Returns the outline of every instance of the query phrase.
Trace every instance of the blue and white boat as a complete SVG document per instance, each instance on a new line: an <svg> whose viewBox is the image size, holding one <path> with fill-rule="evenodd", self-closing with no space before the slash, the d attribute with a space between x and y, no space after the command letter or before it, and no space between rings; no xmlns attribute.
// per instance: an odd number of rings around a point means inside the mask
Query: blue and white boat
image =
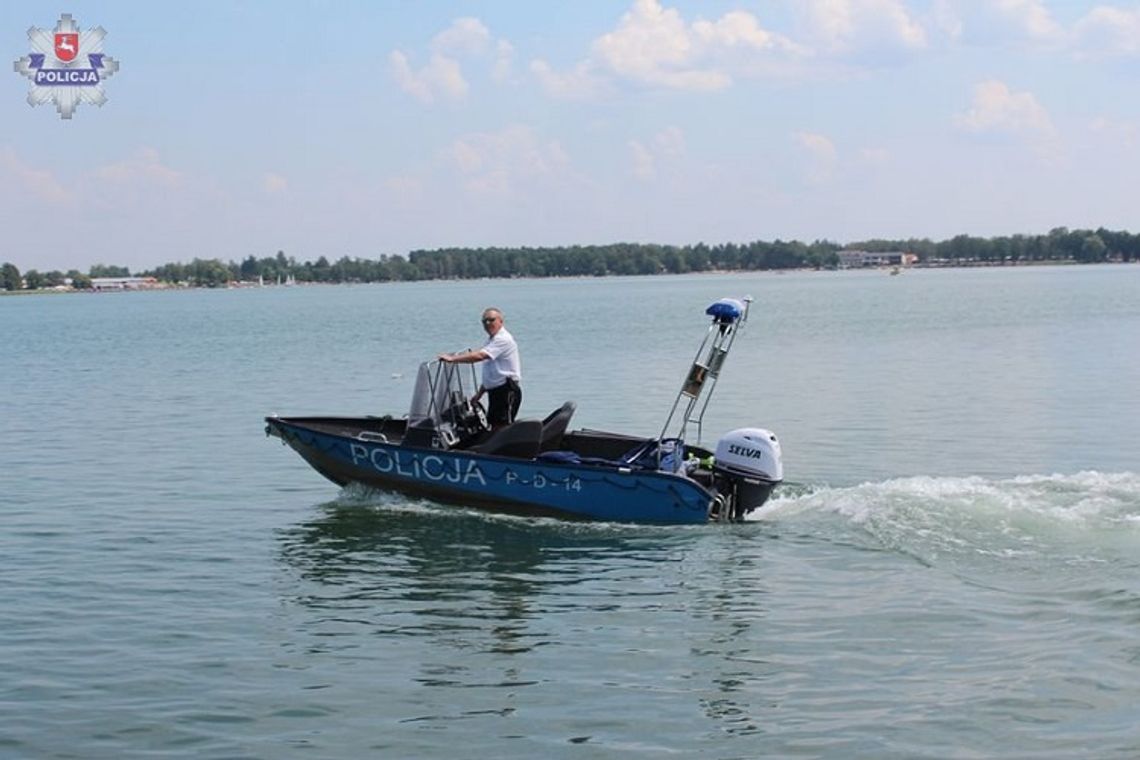
<svg viewBox="0 0 1140 760"><path fill-rule="evenodd" d="M461 505L522 513L609 521L651 523L696 523L739 520L764 503L783 478L780 441L764 428L741 428L725 434L711 450L700 445L701 421L734 338L746 322L751 299L720 299L705 311L713 319L659 436L648 437L568 427L576 406L568 401L544 419L521 419L492 432L482 407L471 402L468 391L477 387L473 367L433 361L421 364L409 413L403 417L266 417L266 431L297 451L316 471L341 487L353 483Z"/></svg>

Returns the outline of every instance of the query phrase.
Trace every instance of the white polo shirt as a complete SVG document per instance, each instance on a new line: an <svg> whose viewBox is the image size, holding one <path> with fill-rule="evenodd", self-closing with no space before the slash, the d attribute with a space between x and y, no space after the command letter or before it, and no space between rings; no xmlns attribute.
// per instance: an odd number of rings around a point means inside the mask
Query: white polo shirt
<svg viewBox="0 0 1140 760"><path fill-rule="evenodd" d="M513 378L517 382L521 382L521 365L517 343L506 328L502 326L495 335L490 337L481 350L491 357L482 362L482 384L487 391L504 384L508 378Z"/></svg>

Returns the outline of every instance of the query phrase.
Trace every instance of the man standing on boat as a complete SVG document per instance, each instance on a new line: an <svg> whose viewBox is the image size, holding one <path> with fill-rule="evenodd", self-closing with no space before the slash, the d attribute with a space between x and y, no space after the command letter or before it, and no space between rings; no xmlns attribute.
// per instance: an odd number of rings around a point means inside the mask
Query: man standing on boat
<svg viewBox="0 0 1140 760"><path fill-rule="evenodd" d="M493 428L499 428L512 422L516 417L521 401L521 365L518 347L514 338L505 327L501 310L491 307L484 310L481 322L489 337L482 348L457 354L442 353L438 358L442 361L452 363L483 363L481 385L470 401L474 404L486 393L488 397L488 421Z"/></svg>

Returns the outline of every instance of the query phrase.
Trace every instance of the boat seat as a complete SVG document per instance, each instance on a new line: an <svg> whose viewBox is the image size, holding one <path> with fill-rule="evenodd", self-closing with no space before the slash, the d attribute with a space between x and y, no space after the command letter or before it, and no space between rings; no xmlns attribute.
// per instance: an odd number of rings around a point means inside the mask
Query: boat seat
<svg viewBox="0 0 1140 760"><path fill-rule="evenodd" d="M436 435L435 428L430 419L423 419L416 424L408 426L402 440L403 445L421 448L431 448L433 439Z"/></svg>
<svg viewBox="0 0 1140 760"><path fill-rule="evenodd" d="M431 419L424 419L413 425L408 426L402 439L402 445L419 448L451 448L455 446L457 438L451 426L437 427Z"/></svg>
<svg viewBox="0 0 1140 760"><path fill-rule="evenodd" d="M542 422L542 429L539 448L540 452L556 450L560 447L562 438L568 426L570 419L576 408L575 402L567 401L559 408L546 417Z"/></svg>
<svg viewBox="0 0 1140 760"><path fill-rule="evenodd" d="M543 423L538 420L519 420L493 432L483 441L469 447L470 451L486 454L527 459L532 459L538 455L542 433Z"/></svg>

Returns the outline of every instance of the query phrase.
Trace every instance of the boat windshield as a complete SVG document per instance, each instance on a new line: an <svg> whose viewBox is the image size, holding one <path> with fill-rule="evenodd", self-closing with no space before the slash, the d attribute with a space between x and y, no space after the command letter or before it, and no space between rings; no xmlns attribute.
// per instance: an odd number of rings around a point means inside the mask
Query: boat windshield
<svg viewBox="0 0 1140 760"><path fill-rule="evenodd" d="M458 404L465 405L468 398L474 391L474 375L472 371L464 372L461 365L434 360L420 364L408 414L408 423L410 427L429 419L436 427L443 423L447 412ZM470 392L467 385L471 385Z"/></svg>

